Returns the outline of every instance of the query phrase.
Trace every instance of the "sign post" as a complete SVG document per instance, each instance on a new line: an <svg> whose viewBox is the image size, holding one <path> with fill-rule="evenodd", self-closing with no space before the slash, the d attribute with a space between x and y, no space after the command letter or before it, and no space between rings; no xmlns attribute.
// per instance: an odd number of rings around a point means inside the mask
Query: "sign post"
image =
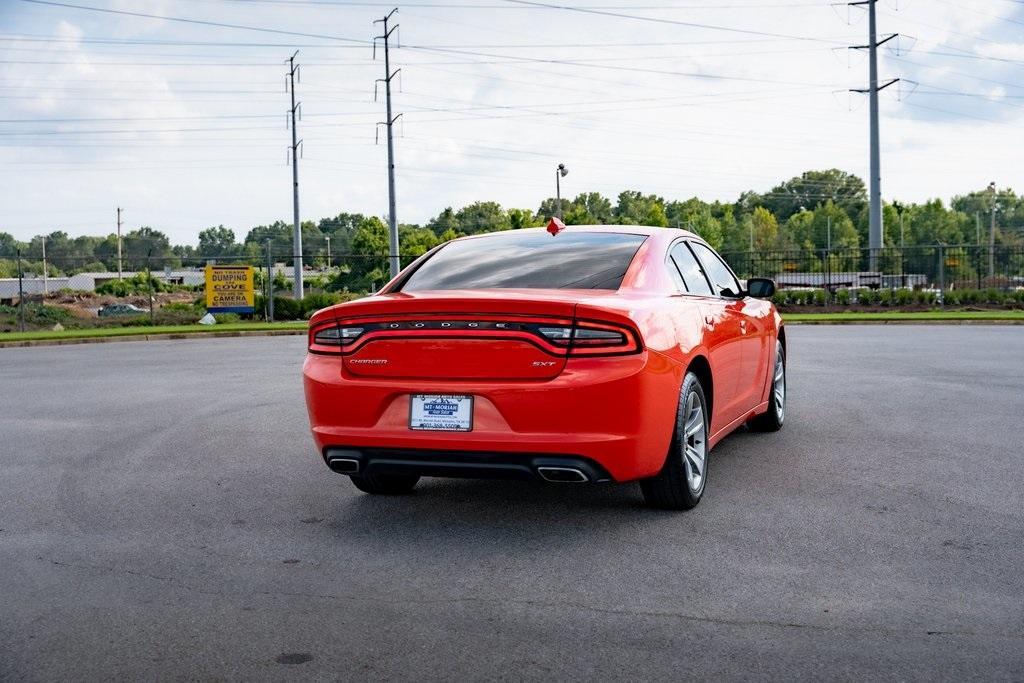
<svg viewBox="0 0 1024 683"><path fill-rule="evenodd" d="M214 313L252 313L254 309L254 269L250 266L229 266L208 264L205 271L206 279L206 305L209 312Z"/></svg>

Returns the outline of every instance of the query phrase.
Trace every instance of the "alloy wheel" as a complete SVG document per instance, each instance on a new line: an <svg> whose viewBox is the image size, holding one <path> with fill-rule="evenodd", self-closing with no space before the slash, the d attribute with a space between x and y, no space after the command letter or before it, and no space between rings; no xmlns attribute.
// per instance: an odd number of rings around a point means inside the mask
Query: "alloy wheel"
<svg viewBox="0 0 1024 683"><path fill-rule="evenodd" d="M698 492L702 489L704 479L706 463L706 429L703 404L696 392L690 392L686 399L683 447L683 454L684 466L688 485L691 491Z"/></svg>

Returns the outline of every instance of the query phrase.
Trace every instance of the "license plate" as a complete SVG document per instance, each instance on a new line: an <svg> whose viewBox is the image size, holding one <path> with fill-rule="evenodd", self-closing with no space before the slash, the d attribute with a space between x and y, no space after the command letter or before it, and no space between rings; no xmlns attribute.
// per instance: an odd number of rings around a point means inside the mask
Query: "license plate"
<svg viewBox="0 0 1024 683"><path fill-rule="evenodd" d="M411 430L438 431L472 431L473 397L466 395L410 395L410 414L409 425Z"/></svg>

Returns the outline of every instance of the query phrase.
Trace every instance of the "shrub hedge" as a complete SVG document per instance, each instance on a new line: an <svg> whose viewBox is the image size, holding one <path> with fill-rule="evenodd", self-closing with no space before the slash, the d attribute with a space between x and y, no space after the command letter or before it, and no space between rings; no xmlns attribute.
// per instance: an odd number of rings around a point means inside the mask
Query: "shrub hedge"
<svg viewBox="0 0 1024 683"><path fill-rule="evenodd" d="M356 298L356 295L349 293L337 293L321 292L308 294L305 298L300 301L289 297L277 296L273 297L274 307L274 319L279 321L294 320L305 320L318 310L346 301ZM262 314L264 306L264 297L257 294L254 305L258 314Z"/></svg>
<svg viewBox="0 0 1024 683"><path fill-rule="evenodd" d="M882 289L878 290L868 289L851 290L839 289L833 293L831 305L838 306L898 308L910 306L934 306L939 304L938 295L933 291L900 289L894 290ZM943 291L943 303L947 306L965 306L980 305L984 306L1019 307L1024 306L1024 290L1006 291L991 288L983 290L969 289ZM824 289L807 289L805 290L778 290L771 299L776 305L787 307L825 306L829 303Z"/></svg>

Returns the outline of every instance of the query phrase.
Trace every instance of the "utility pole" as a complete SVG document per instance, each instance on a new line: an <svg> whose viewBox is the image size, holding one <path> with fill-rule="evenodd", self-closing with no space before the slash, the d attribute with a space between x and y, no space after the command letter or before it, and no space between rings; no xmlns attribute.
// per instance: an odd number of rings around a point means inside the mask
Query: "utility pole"
<svg viewBox="0 0 1024 683"><path fill-rule="evenodd" d="M150 260L151 260L152 248L150 248L147 253L146 260L146 274L149 298L149 310L150 324L151 326L155 325L154 314L153 277L152 279Z"/></svg>
<svg viewBox="0 0 1024 683"><path fill-rule="evenodd" d="M288 82L290 86L291 102L290 116L292 137L291 158L293 173L293 211L294 215L293 260L293 278L294 282L293 295L296 300L301 300L304 296L302 242L299 205L298 156L298 149L302 142L297 139L297 130L296 121L301 103L296 103L295 90L296 76L299 75L300 82L299 66L294 63L299 50L294 53L288 60L289 66Z"/></svg>
<svg viewBox="0 0 1024 683"><path fill-rule="evenodd" d="M989 190L991 194L990 223L989 246L988 271L988 275L990 279L994 277L994 263L995 241L996 214L997 202L997 187L994 180L989 186Z"/></svg>
<svg viewBox="0 0 1024 683"><path fill-rule="evenodd" d="M385 85L386 109L386 121L377 124L386 126L388 160L389 216L389 262L391 279L396 277L401 269L396 209L395 170L393 136L393 124L402 115L392 116L391 81L401 71L399 69L391 73L389 57L389 42L391 33L398 28L397 24L389 28L389 22L394 14L398 11L397 7L382 19L373 22L383 24L383 35L374 38L374 59L376 54L376 40L383 40L384 50L385 78L377 80L377 83L383 81Z"/></svg>
<svg viewBox="0 0 1024 683"><path fill-rule="evenodd" d="M21 250L18 248L17 252L18 278L19 298L19 304L18 308L19 316L19 332L25 332L25 320L24 309L25 305L24 298L25 296L23 288L23 274L21 254Z"/></svg>
<svg viewBox="0 0 1024 683"><path fill-rule="evenodd" d="M118 277L119 281L123 280L122 261L122 238L121 234L122 220L122 210L119 206L117 209L117 251Z"/></svg>
<svg viewBox="0 0 1024 683"><path fill-rule="evenodd" d="M878 47L895 38L899 35L893 34L880 41L877 39L876 0L862 0L848 3L851 6L866 6L869 14L869 41L867 45L854 46L850 49L869 50L869 87L865 89L854 89L853 92L869 94L870 124L870 197L869 220L869 270L876 271L878 264L878 251L883 247L883 218L881 198L880 143L879 106L878 93L900 80L894 79L879 85L877 51Z"/></svg>
<svg viewBox="0 0 1024 683"><path fill-rule="evenodd" d="M266 260L267 270L266 301L268 322L273 322L274 318L274 298L271 248L272 240L268 237L266 240Z"/></svg>
<svg viewBox="0 0 1024 683"><path fill-rule="evenodd" d="M46 236L42 235L42 264L43 268L42 272L43 286L43 291L44 299L48 292L48 286L47 282L48 274L48 268L46 250Z"/></svg>
<svg viewBox="0 0 1024 683"><path fill-rule="evenodd" d="M331 261L330 240L330 236L326 236L326 240L327 262L327 268L329 272L331 265Z"/></svg>

